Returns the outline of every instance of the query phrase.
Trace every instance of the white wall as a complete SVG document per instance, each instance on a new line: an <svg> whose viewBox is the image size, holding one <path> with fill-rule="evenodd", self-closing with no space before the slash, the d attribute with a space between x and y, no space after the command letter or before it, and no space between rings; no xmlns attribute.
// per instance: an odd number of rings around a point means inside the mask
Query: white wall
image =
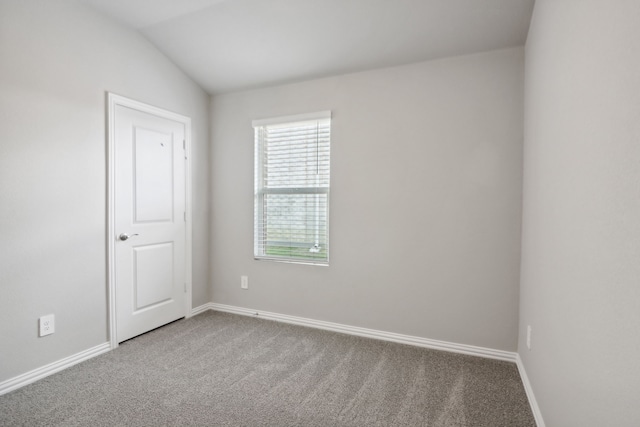
<svg viewBox="0 0 640 427"><path fill-rule="evenodd" d="M526 49L524 182L523 235L519 351L547 426L558 427L618 426L627 427L640 425L640 54L640 2L633 0L537 0ZM525 343L527 325L532 325L532 349L528 350Z"/></svg>
<svg viewBox="0 0 640 427"><path fill-rule="evenodd" d="M2 0L0 6L0 382L107 341L106 226L106 189L105 92L110 91L192 117L194 152L194 306L208 302L208 194L208 96L141 36L117 26L74 1ZM56 315L56 334L43 338L37 338L37 318L48 313Z"/></svg>
<svg viewBox="0 0 640 427"><path fill-rule="evenodd" d="M212 247L212 294L214 302L514 352L517 342L521 207L521 171L523 107L523 48L505 50L212 97ZM310 112L332 109L331 261L329 267L287 264L253 260L253 119ZM250 290L240 290L240 278L244 274L249 276Z"/></svg>

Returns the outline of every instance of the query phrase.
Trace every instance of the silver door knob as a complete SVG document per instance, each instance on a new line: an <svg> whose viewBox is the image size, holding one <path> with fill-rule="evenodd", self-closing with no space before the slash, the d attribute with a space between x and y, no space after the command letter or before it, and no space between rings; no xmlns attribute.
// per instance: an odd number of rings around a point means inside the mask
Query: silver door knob
<svg viewBox="0 0 640 427"><path fill-rule="evenodd" d="M129 239L129 238L134 236L138 236L138 234L137 233L129 235L125 233L121 233L119 236L119 238L121 241L125 241Z"/></svg>

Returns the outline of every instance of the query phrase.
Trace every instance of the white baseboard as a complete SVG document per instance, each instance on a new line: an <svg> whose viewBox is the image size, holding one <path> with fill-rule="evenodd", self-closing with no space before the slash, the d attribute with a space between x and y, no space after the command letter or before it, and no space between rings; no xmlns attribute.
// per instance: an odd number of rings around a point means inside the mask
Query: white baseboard
<svg viewBox="0 0 640 427"><path fill-rule="evenodd" d="M370 338L427 348L475 356L512 362L516 362L517 353L493 349L424 338L364 328L288 315L268 312L214 303L209 303L197 308L199 313L208 309L218 311L263 318L276 321L343 333Z"/></svg>
<svg viewBox="0 0 640 427"><path fill-rule="evenodd" d="M542 414L539 407L525 369L519 354L516 354L516 362L523 384L535 420L538 427L545 427L545 423L543 419Z"/></svg>
<svg viewBox="0 0 640 427"><path fill-rule="evenodd" d="M23 374L0 383L0 395L2 395L36 381L91 358L104 353L111 349L110 344L107 342L83 351Z"/></svg>
<svg viewBox="0 0 640 427"><path fill-rule="evenodd" d="M209 310L213 310L213 303L207 303L200 306L193 308L191 312L191 316L194 316Z"/></svg>

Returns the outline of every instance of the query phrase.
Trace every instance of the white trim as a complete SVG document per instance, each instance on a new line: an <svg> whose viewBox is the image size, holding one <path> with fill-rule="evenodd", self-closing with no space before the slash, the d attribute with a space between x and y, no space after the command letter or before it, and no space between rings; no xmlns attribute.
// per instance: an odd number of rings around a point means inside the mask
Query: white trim
<svg viewBox="0 0 640 427"><path fill-rule="evenodd" d="M539 427L545 427L545 423L544 421L530 382L528 378L527 374L520 355L516 352L516 362L517 366L526 394L528 398L531 409L533 413L536 424Z"/></svg>
<svg viewBox="0 0 640 427"><path fill-rule="evenodd" d="M185 122L185 155L186 159L185 168L185 197L186 245L185 261L186 265L185 274L186 285L185 306L185 318L191 317L192 308L192 279L193 275L192 268L192 246L193 232L192 193L192 138L191 119L188 117L181 116Z"/></svg>
<svg viewBox="0 0 640 427"><path fill-rule="evenodd" d="M205 304L213 310L249 316L258 316L266 319L342 333L404 344L445 351L511 362L516 363L517 353L481 347L436 340L425 338L388 332L311 319L300 317L262 311L215 303Z"/></svg>
<svg viewBox="0 0 640 427"><path fill-rule="evenodd" d="M327 119L331 119L331 110L309 113L277 117L264 119L252 120L252 127L266 126L275 124L290 123L307 121Z"/></svg>
<svg viewBox="0 0 640 427"><path fill-rule="evenodd" d="M115 110L118 105L133 109L182 123L185 127L185 155L186 159L185 170L186 237L185 272L186 287L185 304L185 318L191 317L192 308L192 196L191 191L192 187L191 166L191 118L118 95L107 92L107 142L108 146L107 187L107 207L108 211L107 220L107 270L109 313L109 342L112 349L118 346L117 334L116 307L115 264L111 261L115 260L115 242L113 236L116 236L114 220L115 208Z"/></svg>
<svg viewBox="0 0 640 427"><path fill-rule="evenodd" d="M107 145L108 155L107 164L107 234L106 238L107 244L107 270L108 292L108 300L109 308L108 312L109 338L110 348L115 349L118 345L116 333L117 328L116 319L116 298L115 275L115 266L112 260L115 259L115 243L112 238L115 234L115 220L114 216L115 208L115 118L116 95L107 92Z"/></svg>
<svg viewBox="0 0 640 427"><path fill-rule="evenodd" d="M191 316L195 316L209 310L214 310L213 305L213 303L207 303L200 306L196 307L191 310Z"/></svg>
<svg viewBox="0 0 640 427"><path fill-rule="evenodd" d="M0 383L0 395L4 394L34 382L84 361L109 351L111 345L107 342L49 364L12 378Z"/></svg>

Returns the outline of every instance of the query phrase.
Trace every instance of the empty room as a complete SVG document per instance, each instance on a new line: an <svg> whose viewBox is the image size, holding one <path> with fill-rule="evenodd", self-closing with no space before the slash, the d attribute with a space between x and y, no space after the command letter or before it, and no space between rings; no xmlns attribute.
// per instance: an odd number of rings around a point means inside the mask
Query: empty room
<svg viewBox="0 0 640 427"><path fill-rule="evenodd" d="M638 427L640 417L640 0L0 0L0 426L295 426Z"/></svg>

